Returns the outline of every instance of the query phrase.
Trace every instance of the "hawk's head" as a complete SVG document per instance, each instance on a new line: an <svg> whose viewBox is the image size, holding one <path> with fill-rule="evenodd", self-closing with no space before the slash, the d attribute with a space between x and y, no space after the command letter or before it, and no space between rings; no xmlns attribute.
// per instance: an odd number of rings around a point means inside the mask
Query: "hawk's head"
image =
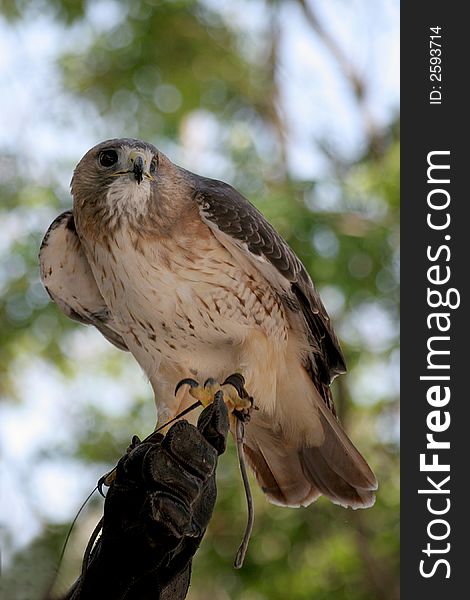
<svg viewBox="0 0 470 600"><path fill-rule="evenodd" d="M184 207L183 199L187 197L187 190L190 183L184 171L175 165L153 145L136 139L123 138L104 141L87 152L76 167L71 184L72 193L74 200L74 214L77 221L87 222L90 227L114 228L120 225L143 226L146 219L163 220L170 223Z"/></svg>

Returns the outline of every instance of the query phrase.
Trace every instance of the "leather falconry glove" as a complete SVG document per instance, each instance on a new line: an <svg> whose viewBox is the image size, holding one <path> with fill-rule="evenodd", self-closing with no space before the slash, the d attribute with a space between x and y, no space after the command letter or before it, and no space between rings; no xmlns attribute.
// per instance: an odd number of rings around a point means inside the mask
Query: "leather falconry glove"
<svg viewBox="0 0 470 600"><path fill-rule="evenodd" d="M212 514L216 498L215 472L219 455L225 451L229 424L227 410L223 400L218 398L201 413L196 427L183 420L176 422L164 437L156 432L144 442L136 441L125 456L118 463L116 477L106 496L102 534L94 548L84 572L63 600L87 600L99 597L115 600L178 600L185 599L190 580L192 558L200 544Z"/></svg>

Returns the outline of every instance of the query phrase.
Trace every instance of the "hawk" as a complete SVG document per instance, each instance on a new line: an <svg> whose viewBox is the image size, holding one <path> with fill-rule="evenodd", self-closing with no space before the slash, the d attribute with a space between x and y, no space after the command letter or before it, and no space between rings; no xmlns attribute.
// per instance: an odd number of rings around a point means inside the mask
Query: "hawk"
<svg viewBox="0 0 470 600"><path fill-rule="evenodd" d="M245 453L259 484L271 502L286 506L307 506L322 494L339 505L356 508L372 506L377 483L374 474L341 427L335 412L329 383L346 369L344 357L324 306L304 266L284 240L249 201L228 184L192 173L174 164L151 144L133 139L111 139L90 149L77 165L72 180L73 209L58 216L47 231L40 250L41 279L53 301L72 319L95 326L114 346L132 353L146 374L154 391L159 423L165 423L193 402L191 387L177 384L182 381L226 380L234 372L242 375L257 407L246 426Z"/></svg>

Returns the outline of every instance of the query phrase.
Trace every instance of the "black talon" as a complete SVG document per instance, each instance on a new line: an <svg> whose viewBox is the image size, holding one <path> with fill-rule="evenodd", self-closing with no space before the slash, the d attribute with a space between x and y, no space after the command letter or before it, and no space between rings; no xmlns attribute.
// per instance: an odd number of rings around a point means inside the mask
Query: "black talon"
<svg viewBox="0 0 470 600"><path fill-rule="evenodd" d="M192 388L198 387L199 383L193 379L189 378L185 378L180 381L177 385L174 393L176 397L178 391L182 386L186 384L190 386Z"/></svg>
<svg viewBox="0 0 470 600"><path fill-rule="evenodd" d="M226 378L222 385L228 384L233 386L236 390L240 398L247 398L248 394L245 389L244 384L245 386L245 380L242 374L236 373L231 375Z"/></svg>
<svg viewBox="0 0 470 600"><path fill-rule="evenodd" d="M206 386L209 385L215 385L219 383L214 379L212 378L208 378L204 383L204 388L208 387Z"/></svg>

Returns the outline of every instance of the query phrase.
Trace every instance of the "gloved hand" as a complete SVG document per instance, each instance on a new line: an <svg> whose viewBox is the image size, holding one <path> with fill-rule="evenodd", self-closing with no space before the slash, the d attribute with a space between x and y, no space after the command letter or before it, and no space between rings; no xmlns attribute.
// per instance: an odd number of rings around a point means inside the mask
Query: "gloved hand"
<svg viewBox="0 0 470 600"><path fill-rule="evenodd" d="M218 456L224 452L229 425L227 410L222 399L218 398L200 414L197 428L184 421L179 421L172 426L166 436L156 433L143 443L137 442L118 463L115 481L111 484L105 502L102 534L92 553L86 569L67 596L68 600L86 600L100 597L112 600L179 600L185 598L190 580L192 558L200 544L212 514L216 498L215 474Z"/></svg>

